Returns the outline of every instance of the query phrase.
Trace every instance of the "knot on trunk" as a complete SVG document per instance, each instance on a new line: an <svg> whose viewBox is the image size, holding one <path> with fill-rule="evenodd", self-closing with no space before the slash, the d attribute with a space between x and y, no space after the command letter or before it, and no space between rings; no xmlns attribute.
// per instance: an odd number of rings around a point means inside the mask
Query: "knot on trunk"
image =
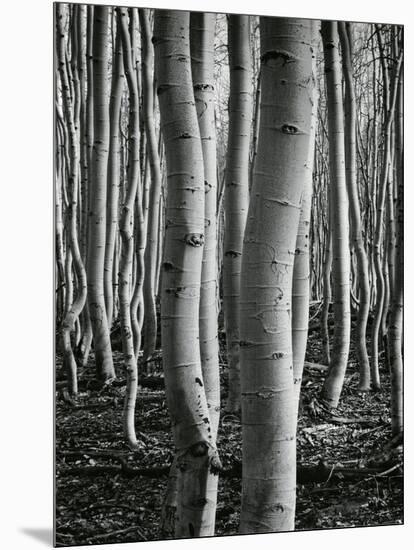
<svg viewBox="0 0 414 550"><path fill-rule="evenodd" d="M184 242L189 245L191 246L198 247L203 245L204 243L204 235L200 233L192 233L185 235Z"/></svg>

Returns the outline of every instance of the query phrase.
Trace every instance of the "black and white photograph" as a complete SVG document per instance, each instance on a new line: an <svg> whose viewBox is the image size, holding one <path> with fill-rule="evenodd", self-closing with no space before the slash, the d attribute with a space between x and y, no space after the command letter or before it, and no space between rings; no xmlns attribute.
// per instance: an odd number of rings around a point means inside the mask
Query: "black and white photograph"
<svg viewBox="0 0 414 550"><path fill-rule="evenodd" d="M398 526L404 523L403 385L404 81L404 26L386 20L363 22L186 10L55 2L54 6L54 153L55 439L54 534L56 547L363 527Z"/></svg>
<svg viewBox="0 0 414 550"><path fill-rule="evenodd" d="M410 548L414 539L413 503L414 483L411 388L414 384L411 313L414 300L412 239L414 234L412 170L413 20L403 0L367 2L234 0L77 0L22 0L2 5L1 168L1 359L2 371L0 480L1 547L10 550L57 548L209 550L389 550Z"/></svg>

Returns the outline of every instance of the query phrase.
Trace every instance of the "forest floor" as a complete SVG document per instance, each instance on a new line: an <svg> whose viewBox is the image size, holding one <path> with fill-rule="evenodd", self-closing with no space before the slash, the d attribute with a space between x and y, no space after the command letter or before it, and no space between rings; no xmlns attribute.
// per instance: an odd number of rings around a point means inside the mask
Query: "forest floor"
<svg viewBox="0 0 414 550"><path fill-rule="evenodd" d="M122 352L113 352L119 383L102 390L93 389L93 355L88 369L81 374L79 397L75 405L63 400L61 390L56 393L56 545L61 546L158 540L164 538L159 529L161 511L173 450L169 417L164 396L161 361L155 361L152 376L142 376L136 410L136 422L139 450L130 452L124 441L121 422L123 395L125 390ZM381 368L382 389L379 393L358 393L355 357L352 350L337 416L313 416L311 405L319 393L325 376L324 370L311 364L320 363L321 349L319 330L314 330L309 336L298 429L298 463L301 467L297 488L296 530L321 529L401 524L403 520L403 478L401 445L390 450L391 431L389 413L390 387L385 366ZM231 473L220 476L216 522L216 535L237 535L241 501L241 426L239 417L222 413L218 437L218 447L223 467ZM224 346L220 355L223 403L227 394ZM61 359L57 356L57 380L62 380Z"/></svg>

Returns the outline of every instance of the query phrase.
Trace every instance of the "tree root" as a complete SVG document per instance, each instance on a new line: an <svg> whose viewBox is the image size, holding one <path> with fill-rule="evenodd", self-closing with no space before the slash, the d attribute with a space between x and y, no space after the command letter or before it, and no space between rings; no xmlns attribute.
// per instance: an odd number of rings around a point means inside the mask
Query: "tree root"
<svg viewBox="0 0 414 550"><path fill-rule="evenodd" d="M310 417L321 419L329 423L338 424L357 424L364 425L369 427L377 425L377 421L366 417L350 417L350 418L339 415L337 411L333 408L325 401L323 399L314 397L305 407Z"/></svg>

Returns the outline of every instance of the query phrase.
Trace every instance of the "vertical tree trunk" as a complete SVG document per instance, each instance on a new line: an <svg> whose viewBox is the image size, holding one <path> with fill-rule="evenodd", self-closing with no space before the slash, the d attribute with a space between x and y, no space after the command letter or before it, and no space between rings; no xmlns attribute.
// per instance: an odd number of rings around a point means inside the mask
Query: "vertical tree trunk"
<svg viewBox="0 0 414 550"><path fill-rule="evenodd" d="M109 112L110 110L110 137L108 171L107 196L106 242L105 249L104 279L105 301L109 329L111 329L113 321L113 303L114 299L113 288L113 265L116 235L118 227L119 191L120 169L120 124L121 102L125 79L124 77L123 58L121 39L121 32L118 19L117 17L116 34L114 49L112 72L112 80Z"/></svg>
<svg viewBox="0 0 414 550"><path fill-rule="evenodd" d="M106 232L106 212L108 157L109 141L109 115L107 86L108 50L108 42L107 37L109 8L105 6L95 6L93 24L93 105L94 109L93 122L94 143L92 155L92 177L90 183L90 205L88 235L88 253L87 262L88 284L88 301L93 333L97 376L99 380L106 383L115 378L109 330L104 299L104 263Z"/></svg>
<svg viewBox="0 0 414 550"><path fill-rule="evenodd" d="M178 500L176 530L176 537L213 535L215 511L215 495L210 495L207 490L207 478L211 467L218 461L205 393L200 359L199 328L200 286L204 237L204 176L203 157L192 83L189 35L189 12L167 11L156 11L154 27L154 37L156 78L161 117L161 122L166 154L168 191L166 209L165 247L162 268L161 322L163 349L163 360L167 401L171 417L178 469Z"/></svg>
<svg viewBox="0 0 414 550"><path fill-rule="evenodd" d="M86 77L87 86L85 112L84 141L83 159L85 165L85 176L87 179L87 185L84 191L81 231L81 250L82 258L85 264L87 263L88 230L89 222L89 213L91 181L93 174L92 161L93 139L93 57L92 53L93 33L93 6L87 5L86 48ZM92 342L92 326L90 316L88 299L82 312L84 329L78 352L79 360L83 367L87 365Z"/></svg>
<svg viewBox="0 0 414 550"><path fill-rule="evenodd" d="M389 323L389 359L391 378L391 424L393 436L403 432L403 365L402 350L403 316L404 244L403 193L404 189L403 172L403 79L402 68L398 89L397 115L395 119L395 131L396 145L395 158L396 168L397 198L396 213L397 217L395 247L395 262L394 285Z"/></svg>
<svg viewBox="0 0 414 550"><path fill-rule="evenodd" d="M316 83L316 56L318 31L318 22L312 21L312 78L314 83L313 94L311 98L312 106L309 148L305 165L306 173L304 178L299 222L295 252L292 288L292 333L293 369L295 404L296 410L298 406L305 357L308 331L310 277L309 248L309 235L311 211L313 176L313 169L317 118L318 94Z"/></svg>
<svg viewBox="0 0 414 550"><path fill-rule="evenodd" d="M330 228L330 224L329 222L325 250L325 254L323 282L323 301L321 315L321 329L322 337L323 359L327 365L330 365L331 357L330 349L329 326L329 310L332 297L331 281L332 259L332 241Z"/></svg>
<svg viewBox="0 0 414 550"><path fill-rule="evenodd" d="M155 129L154 114L153 67L154 56L150 29L149 14L147 9L139 9L139 15L141 26L142 58L143 108L143 114L147 143L147 152L149 160L151 183L149 194L147 240L144 259L145 267L145 274L143 291L144 307L145 315L143 360L148 360L155 351L157 332L157 320L155 296L156 292L156 277L157 253L159 230L159 210L161 190L161 168Z"/></svg>
<svg viewBox="0 0 414 550"><path fill-rule="evenodd" d="M357 186L356 157L356 110L352 63L352 45L353 41L349 23L339 22L339 33L341 44L343 64L343 71L345 79L345 149L346 181L349 200L351 231L350 241L356 255L358 273L359 299L359 307L356 331L356 350L359 363L359 372L360 376L358 389L362 391L370 391L370 369L366 343L366 330L369 312L369 301L370 293L368 273L368 261L363 241L361 226L361 216Z"/></svg>
<svg viewBox="0 0 414 550"><path fill-rule="evenodd" d="M204 173L205 206L204 211L204 240L201 281L199 320L201 362L204 386L210 415L210 420L214 437L217 433L220 411L220 387L218 353L217 294L218 287L216 259L217 238L216 215L217 176L215 119L214 108L214 35L216 18L215 14L199 13L193 12L190 18L190 44L192 64L192 75L195 101L198 118L203 155ZM217 487L217 476L213 476L215 482Z"/></svg>
<svg viewBox="0 0 414 550"><path fill-rule="evenodd" d="M91 84L87 77L87 53L89 35L91 28L86 5L79 5L78 10L78 39L80 43L78 50L78 60L80 88L80 123L79 127L80 141L80 168L81 172L80 185L81 210L79 217L80 250L83 263L86 264L87 230L88 210L89 202L88 198L89 182L88 119L87 87ZM77 360L83 366L87 365L92 339L92 331L89 313L88 302L86 302L81 315L82 332L81 337L77 351Z"/></svg>
<svg viewBox="0 0 414 550"><path fill-rule="evenodd" d="M241 533L252 533L293 530L295 513L296 459L296 412L293 377L291 310L292 306L292 282L294 254L300 213L300 203L304 182L308 174L307 166L311 129L313 91L311 33L312 23L308 20L262 17L260 21L261 29L261 114L256 162L243 247L241 279L240 321L241 335L241 377L243 464Z"/></svg>
<svg viewBox="0 0 414 550"><path fill-rule="evenodd" d="M64 172L63 168L64 164L62 150L63 146L61 134L58 124L56 124L56 137L55 166L56 170L55 175L55 255L57 271L56 276L56 326L59 326L63 319L64 311L64 302L66 281L65 270L65 257L63 232L64 228L63 221L62 188L64 177Z"/></svg>
<svg viewBox="0 0 414 550"><path fill-rule="evenodd" d="M200 354L204 388L210 417L211 433L215 445L220 415L220 393L217 295L218 287L216 257L217 241L217 230L216 217L217 177L214 78L214 42L216 14L192 12L190 18L190 42L193 88L201 140L204 166L204 241L201 278L199 318L200 342ZM211 501L212 513L211 531L214 535L215 508L217 499L218 475L209 471L206 482L206 490Z"/></svg>
<svg viewBox="0 0 414 550"><path fill-rule="evenodd" d="M124 8L118 8L117 15L121 37L125 73L128 85L129 95L129 126L127 183L122 208L120 223L120 232L122 243L118 282L119 308L124 361L127 377L127 385L125 398L123 419L125 436L130 447L134 449L137 445L135 429L135 409L138 380L137 358L135 354L131 315L131 294L130 287L132 272L134 248L134 205L136 197L138 206L141 210L136 221L139 225L139 231L141 231L142 210L140 182L140 152L139 103L138 90L130 36L128 28L128 10ZM142 277L140 264L137 268L137 285ZM130 22L133 17L133 11L130 9ZM134 25L131 32L135 32Z"/></svg>
<svg viewBox="0 0 414 550"><path fill-rule="evenodd" d="M325 63L325 73L327 93L329 148L330 186L330 215L332 239L332 263L334 326L333 346L329 372L322 388L322 395L325 401L332 407L337 407L342 389L347 363L349 351L351 322L350 301L350 261L349 238L348 203L346 188L342 92L341 69L339 55L339 43L337 27L337 22L322 21L322 33Z"/></svg>
<svg viewBox="0 0 414 550"><path fill-rule="evenodd" d="M229 65L230 75L230 93L228 143L225 185L225 219L223 273L223 305L226 334L229 381L229 392L226 408L227 412L238 412L240 407L240 278L242 249L249 199L249 155L250 129L252 121L252 64L250 48L249 16L229 15L228 20Z"/></svg>

